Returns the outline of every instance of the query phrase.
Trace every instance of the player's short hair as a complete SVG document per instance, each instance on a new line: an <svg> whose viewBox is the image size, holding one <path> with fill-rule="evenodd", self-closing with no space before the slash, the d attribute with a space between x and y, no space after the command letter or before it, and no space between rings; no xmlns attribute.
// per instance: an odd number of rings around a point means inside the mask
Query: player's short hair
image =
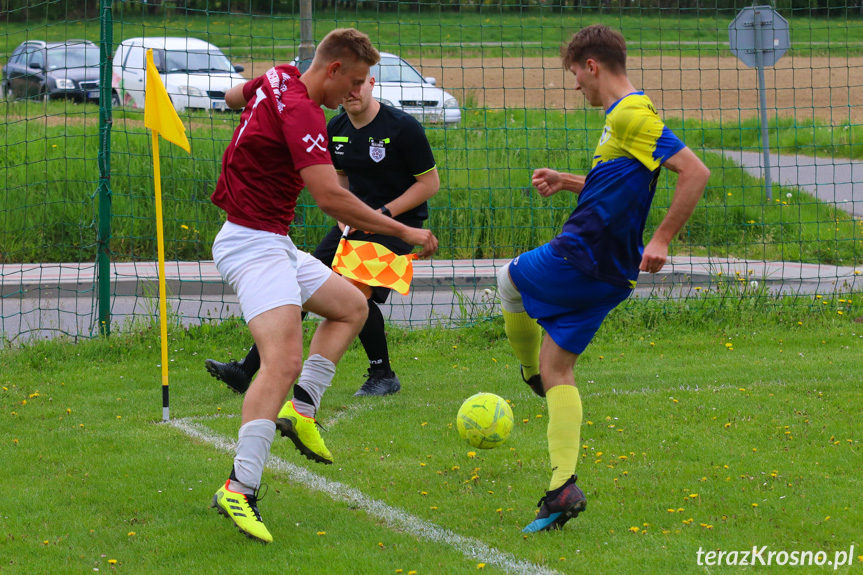
<svg viewBox="0 0 863 575"><path fill-rule="evenodd" d="M327 34L321 41L317 47L314 60L324 64L328 64L335 61L348 61L365 63L371 66L377 64L380 60L380 53L372 44L367 35L353 28L338 28Z"/></svg>
<svg viewBox="0 0 863 575"><path fill-rule="evenodd" d="M621 33L602 24L594 24L580 30L574 34L569 44L561 49L563 68L569 70L574 63L583 66L588 59L593 59L604 65L611 71L615 73L626 73L626 43Z"/></svg>

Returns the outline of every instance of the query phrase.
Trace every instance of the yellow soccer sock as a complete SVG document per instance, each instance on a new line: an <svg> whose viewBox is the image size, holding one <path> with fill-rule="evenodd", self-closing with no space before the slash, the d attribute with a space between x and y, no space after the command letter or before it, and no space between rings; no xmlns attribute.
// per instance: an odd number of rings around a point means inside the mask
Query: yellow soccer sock
<svg viewBox="0 0 863 575"><path fill-rule="evenodd" d="M516 356L523 367L524 378L529 378L539 373L539 356L542 334L540 326L526 312L514 313L502 309L505 325L505 332Z"/></svg>
<svg viewBox="0 0 863 575"><path fill-rule="evenodd" d="M547 434L552 474L549 490L555 489L561 486L574 474L579 453L580 429L582 421L582 405L578 388L570 385L560 385L550 388L546 393L549 415L549 421Z"/></svg>

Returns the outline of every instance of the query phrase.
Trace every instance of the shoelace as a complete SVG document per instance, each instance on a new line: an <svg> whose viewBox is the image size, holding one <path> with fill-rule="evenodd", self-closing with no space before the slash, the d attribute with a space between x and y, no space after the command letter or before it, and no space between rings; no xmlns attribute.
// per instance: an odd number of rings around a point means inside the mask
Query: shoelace
<svg viewBox="0 0 863 575"><path fill-rule="evenodd" d="M258 521L263 522L258 508L258 502L264 498L268 492L268 484L261 484L258 489L256 489L254 495L246 495L247 502L254 513Z"/></svg>

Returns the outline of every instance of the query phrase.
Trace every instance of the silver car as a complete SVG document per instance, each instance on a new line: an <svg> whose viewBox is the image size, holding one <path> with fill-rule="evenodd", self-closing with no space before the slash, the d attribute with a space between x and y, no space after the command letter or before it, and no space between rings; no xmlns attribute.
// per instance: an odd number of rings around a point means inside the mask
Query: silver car
<svg viewBox="0 0 863 575"><path fill-rule="evenodd" d="M380 102L403 110L425 123L438 123L455 124L461 120L461 112L458 101L450 94L435 86L436 79L432 77L424 77L405 60L396 55L388 53L381 53L381 60L379 64L372 67L371 72L376 81L372 94Z"/></svg>
<svg viewBox="0 0 863 575"><path fill-rule="evenodd" d="M402 110L424 123L434 123L457 124L461 119L461 112L458 101L450 94L435 86L437 80L433 77L424 77L405 60L391 53L381 53L381 62L372 67L370 72L376 81L372 93L373 97L382 103ZM292 63L304 72L310 62L301 63L296 57Z"/></svg>

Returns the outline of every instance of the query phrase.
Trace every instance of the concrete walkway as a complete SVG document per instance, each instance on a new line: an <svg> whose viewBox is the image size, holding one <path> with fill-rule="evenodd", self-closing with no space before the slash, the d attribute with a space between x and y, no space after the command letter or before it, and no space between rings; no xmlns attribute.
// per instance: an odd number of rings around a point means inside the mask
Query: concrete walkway
<svg viewBox="0 0 863 575"><path fill-rule="evenodd" d="M702 285L728 277L742 276L775 284L814 284L814 288L828 291L838 282L852 284L860 279L863 269L791 262L772 262L723 258L672 256L663 270L657 274L641 274L638 284L640 290L675 284ZM49 264L0 264L0 297L43 297L45 291L85 293L95 290L96 268L95 263L81 263ZM494 287L497 270L511 260L507 259L482 259L478 260L419 260L414 262L413 290L425 290L440 287ZM166 280L169 293L175 296L233 293L223 281L212 261L188 262L168 261L166 265ZM117 296L151 296L158 281L157 262L126 262L112 264L112 293Z"/></svg>
<svg viewBox="0 0 863 575"><path fill-rule="evenodd" d="M93 335L98 317L96 267L94 263L70 264L7 264L0 267L0 337L17 342L66 334L75 337ZM642 274L634 297L683 297L697 295L699 289L725 281L735 283L756 281L775 292L803 294L843 292L863 289L863 269L783 262L771 262L675 256L659 274ZM498 314L494 293L497 269L510 260L436 260L416 262L412 292L405 297L394 293L382 308L385 318L396 324L418 326L436 324L452 325ZM218 321L241 315L236 296L222 280L212 262L166 262L169 307L184 325L198 324L209 319ZM157 266L153 261L112 264L112 331L124 330L135 322L148 321L157 316Z"/></svg>
<svg viewBox="0 0 863 575"><path fill-rule="evenodd" d="M824 202L834 203L837 207L857 217L863 217L863 162L840 158L770 154L771 178L774 184L800 188ZM740 165L751 175L760 179L764 177L764 160L762 152L751 152L732 150L710 150L714 153L718 153ZM774 191L774 198L778 198L778 191Z"/></svg>

